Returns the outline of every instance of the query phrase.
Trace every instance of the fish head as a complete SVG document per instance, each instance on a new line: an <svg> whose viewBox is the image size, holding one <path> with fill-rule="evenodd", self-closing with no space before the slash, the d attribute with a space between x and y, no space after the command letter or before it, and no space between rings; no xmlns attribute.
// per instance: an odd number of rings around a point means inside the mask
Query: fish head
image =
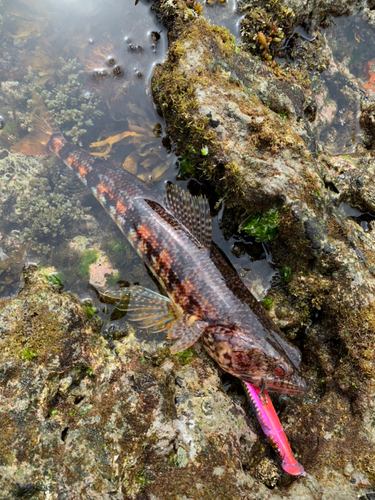
<svg viewBox="0 0 375 500"><path fill-rule="evenodd" d="M264 387L267 391L288 394L302 394L307 388L305 380L301 377L298 368L295 364L282 349L266 339L257 338L233 325L228 324L220 325L216 324L206 328L205 333L201 339L205 348L222 369L243 380L260 387Z"/></svg>

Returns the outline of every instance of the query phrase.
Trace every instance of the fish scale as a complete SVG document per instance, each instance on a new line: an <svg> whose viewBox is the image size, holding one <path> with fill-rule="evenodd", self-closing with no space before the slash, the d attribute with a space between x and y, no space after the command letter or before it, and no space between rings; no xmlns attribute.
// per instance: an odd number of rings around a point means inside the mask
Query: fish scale
<svg viewBox="0 0 375 500"><path fill-rule="evenodd" d="M164 200L151 190L149 186L129 172L99 158L95 158L85 151L67 142L39 98L35 95L36 106L34 114L35 130L13 147L14 151L27 154L55 154L71 168L94 195L112 218L159 282L167 297L138 286L105 293L116 300L119 307L129 311L129 319L135 321L140 328L148 328L152 331L167 331L168 338L177 340L170 349L172 353L180 352L196 342L200 338L207 351L223 369L248 382L272 391L294 394L299 394L307 388L299 373L300 354L298 350L284 339L281 333L225 260L221 257L211 244L211 222L207 200L201 197L195 198L175 186L167 186Z"/></svg>

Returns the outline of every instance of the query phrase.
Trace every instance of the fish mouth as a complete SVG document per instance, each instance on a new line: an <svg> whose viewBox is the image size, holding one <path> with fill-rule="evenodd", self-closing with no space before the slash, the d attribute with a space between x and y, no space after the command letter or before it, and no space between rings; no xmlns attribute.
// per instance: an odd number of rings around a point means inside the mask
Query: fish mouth
<svg viewBox="0 0 375 500"><path fill-rule="evenodd" d="M285 380L270 382L268 379L265 387L267 391L293 395L302 395L307 389L307 385L304 379L296 375L296 380L290 381L292 380Z"/></svg>
<svg viewBox="0 0 375 500"><path fill-rule="evenodd" d="M240 375L239 378L247 382L249 382L260 387L264 387L268 392L273 392L292 395L301 395L307 390L307 386L306 382L303 378L298 375L294 373L287 378L281 379L275 379L272 377L257 377L259 376L252 377L247 374L243 376Z"/></svg>

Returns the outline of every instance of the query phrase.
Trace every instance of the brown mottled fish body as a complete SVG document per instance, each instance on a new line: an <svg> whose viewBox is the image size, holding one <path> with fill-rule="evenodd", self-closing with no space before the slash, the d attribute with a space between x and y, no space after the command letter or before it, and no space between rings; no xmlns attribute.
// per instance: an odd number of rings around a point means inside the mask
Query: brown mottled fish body
<svg viewBox="0 0 375 500"><path fill-rule="evenodd" d="M207 200L200 198L194 198L173 186L167 187L165 200L161 198L151 190L149 186L132 174L107 161L95 157L66 141L41 102L39 100L35 113L36 132L28 135L14 147L14 151L29 154L55 154L70 167L104 207L164 289L169 298L143 288L135 286L120 291L113 296L127 308L130 320L137 321L139 326L157 331L168 330L168 338L177 340L170 350L175 353L184 350L201 337L204 347L223 369L247 381L259 386L265 385L269 391L292 393L300 393L307 387L298 374L300 358L298 350L286 342L268 316L243 284L235 272L211 246L211 222Z"/></svg>

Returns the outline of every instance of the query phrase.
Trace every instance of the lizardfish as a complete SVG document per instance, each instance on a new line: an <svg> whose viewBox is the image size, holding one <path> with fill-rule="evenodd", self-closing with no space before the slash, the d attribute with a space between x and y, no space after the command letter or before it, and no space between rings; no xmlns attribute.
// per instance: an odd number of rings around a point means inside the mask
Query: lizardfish
<svg viewBox="0 0 375 500"><path fill-rule="evenodd" d="M271 444L275 450L281 456L282 462L282 468L289 474L298 476L304 474L304 468L293 456L291 448L271 400L265 389L262 389L247 382L243 382L244 388L264 433L269 439Z"/></svg>
<svg viewBox="0 0 375 500"><path fill-rule="evenodd" d="M34 132L26 136L12 148L15 152L34 155L55 154L73 171L98 200L109 214L158 281L166 296L139 286L132 286L111 295L127 310L129 320L136 321L141 328L150 328L153 332L167 330L167 338L177 340L170 349L172 353L183 351L201 338L204 347L224 370L244 380L272 391L291 394L301 394L306 388L306 384L299 374L300 354L299 350L287 342L267 314L243 284L236 273L213 247L211 239L211 220L208 202L204 197L194 197L178 188L168 184L164 199L155 194L149 186L132 174L67 142L38 96L34 95L36 105L34 113Z"/></svg>

